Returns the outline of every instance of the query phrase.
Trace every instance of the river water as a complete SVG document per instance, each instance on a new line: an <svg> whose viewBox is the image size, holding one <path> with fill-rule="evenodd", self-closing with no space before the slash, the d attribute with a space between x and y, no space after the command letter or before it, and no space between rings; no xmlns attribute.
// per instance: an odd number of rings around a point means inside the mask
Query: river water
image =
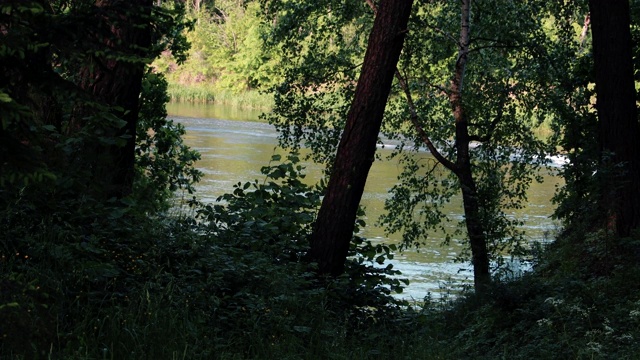
<svg viewBox="0 0 640 360"><path fill-rule="evenodd" d="M205 175L197 187L197 195L203 202L214 202L219 195L233 191L233 184L265 178L260 172L261 167L267 165L273 154L283 152L276 149L277 133L271 125L257 119L261 113L203 104L168 104L167 109L170 117L186 127L185 143L201 153L203 159L196 165ZM458 239L442 247L443 234L435 233L430 235L421 249L396 254L393 263L411 283L405 290L403 297L421 300L429 293L436 297L449 289L468 284L472 279L471 264L452 261L462 248ZM362 200L367 214L367 225L360 235L371 240L398 244L400 234L389 235L374 224L384 210L384 202L388 196L388 191L395 183L400 170L398 163L394 160L376 160L372 167ZM556 226L549 217L554 208L551 200L556 188L563 182L550 171L545 171L543 184L533 183L528 194L529 200L526 207L509 214L523 219L527 238L533 241L546 241L552 238ZM455 199L444 208L452 218L458 220L463 219L460 199ZM312 164L307 164L306 174L309 181L319 180L321 170ZM390 153L390 149L378 149L382 159Z"/></svg>

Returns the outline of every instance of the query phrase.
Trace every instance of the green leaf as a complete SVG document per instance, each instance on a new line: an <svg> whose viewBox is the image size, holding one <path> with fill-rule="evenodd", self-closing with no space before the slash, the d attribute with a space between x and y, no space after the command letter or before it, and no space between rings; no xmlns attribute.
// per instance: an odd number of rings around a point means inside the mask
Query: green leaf
<svg viewBox="0 0 640 360"><path fill-rule="evenodd" d="M0 310L4 309L5 308L19 307L20 306L19 303L15 302L10 302L12 303L8 303L1 305L0 306Z"/></svg>
<svg viewBox="0 0 640 360"><path fill-rule="evenodd" d="M0 102L7 103L12 102L13 100L8 94L2 91L0 91Z"/></svg>
<svg viewBox="0 0 640 360"><path fill-rule="evenodd" d="M305 326L293 326L294 331L295 331L299 333L310 333L312 329L311 327Z"/></svg>

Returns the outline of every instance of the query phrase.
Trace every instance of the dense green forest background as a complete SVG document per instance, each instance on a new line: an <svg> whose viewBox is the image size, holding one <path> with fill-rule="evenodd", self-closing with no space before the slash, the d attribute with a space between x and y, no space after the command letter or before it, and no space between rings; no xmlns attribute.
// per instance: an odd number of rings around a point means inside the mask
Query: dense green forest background
<svg viewBox="0 0 640 360"><path fill-rule="evenodd" d="M527 359L638 358L640 331L640 149L636 91L640 6L634 1L405 1L296 1L9 0L0 4L0 357L10 359L289 359ZM262 167L263 179L243 179L216 203L200 203L196 194L198 153L183 144L184 127L167 119L165 105L169 100L223 103L266 110L264 117L279 130L281 146L290 151ZM415 247L447 218L440 206L457 193L465 199L465 220L448 236L464 238L468 250L459 257L474 264L475 288L452 296L409 303L391 296L405 284L392 266L380 266L397 251ZM388 212L380 221L388 231L402 234L402 245L375 244L354 234L365 225L351 174L365 180L378 133L401 143L395 153L404 169L386 205ZM561 170L566 185L557 191L555 215L564 225L556 240L546 245L528 243L506 212L526 204L526 190L553 153L568 157L569 164ZM302 160L324 164L326 179L312 186L305 183ZM517 278L500 276L512 255L532 263L532 270ZM427 149L436 157L432 163L416 162L414 153ZM312 150L306 159L299 156L301 147ZM370 81L372 73L387 80Z"/></svg>

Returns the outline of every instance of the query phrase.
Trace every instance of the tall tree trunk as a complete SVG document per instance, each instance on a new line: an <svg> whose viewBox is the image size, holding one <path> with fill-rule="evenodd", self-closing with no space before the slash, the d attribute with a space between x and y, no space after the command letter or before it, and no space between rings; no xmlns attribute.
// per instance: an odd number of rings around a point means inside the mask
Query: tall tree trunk
<svg viewBox="0 0 640 360"><path fill-rule="evenodd" d="M106 196L120 198L131 193L133 184L135 156L135 138L139 109L139 99L145 65L143 61L151 44L151 10L154 0L97 0L96 5L103 16L98 19L110 34L102 40L112 49L113 53L103 58L97 58L98 65L90 64L82 72L81 86L108 105L121 108L115 111L115 115L124 120L127 124L108 135L116 137L126 136L125 146L112 145L105 149L110 156L108 164L100 164L96 176L108 176Z"/></svg>
<svg viewBox="0 0 640 360"><path fill-rule="evenodd" d="M602 185L602 206L607 217L607 226L621 236L628 236L632 230L640 225L640 132L637 115L632 57L632 43L630 31L630 10L628 0L589 0L596 82L597 106L599 123L600 147L603 157L603 166L618 169L618 165L622 165L622 173L614 174L606 179ZM612 158L608 158L608 154L613 154Z"/></svg>
<svg viewBox="0 0 640 360"><path fill-rule="evenodd" d="M449 98L455 120L456 138L456 165L454 170L460 182L463 199L463 204L465 216L465 222L472 252L472 262L474 270L474 281L476 293L481 293L483 288L490 282L489 259L485 232L480 217L480 207L476 185L473 177L469 149L470 138L467 118L462 96L467 59L469 51L470 33L470 0L462 0L461 5L461 27L458 56L455 67L455 73L452 80Z"/></svg>
<svg viewBox="0 0 640 360"><path fill-rule="evenodd" d="M326 194L320 208L311 239L310 255L318 264L320 273L336 276L344 272L344 266L353 232L357 212L369 171L374 159L377 139L396 67L402 48L413 0L383 0L379 7L369 39L362 70L351 107L347 116L347 122L337 152Z"/></svg>

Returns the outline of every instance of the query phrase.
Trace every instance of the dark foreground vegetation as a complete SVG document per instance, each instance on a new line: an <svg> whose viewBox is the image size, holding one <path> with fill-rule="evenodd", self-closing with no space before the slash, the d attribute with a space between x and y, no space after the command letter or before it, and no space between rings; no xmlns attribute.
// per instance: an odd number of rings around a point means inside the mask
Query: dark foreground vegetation
<svg viewBox="0 0 640 360"><path fill-rule="evenodd" d="M36 200L20 197L3 210L2 307L2 358L127 359L228 359L342 359L346 358L425 359L635 358L640 350L640 271L637 239L619 240L600 232L558 242L542 253L534 271L513 282L495 282L484 299L469 293L451 301L428 300L411 305L392 299L378 272L359 263L359 258L348 261L346 274L332 280L318 279L311 265L298 258L307 250L307 238L318 195L298 182L294 164L282 164L265 169L267 181L238 186L225 207L196 207L198 214L174 216L144 213L141 202L100 207L89 199L61 202L47 214ZM376 256L376 250L360 246L360 253Z"/></svg>
<svg viewBox="0 0 640 360"><path fill-rule="evenodd" d="M633 63L610 63L607 54L625 47L617 57L634 56L635 25L617 26L630 11L627 2L591 2L594 19L594 49L582 44L547 48L579 51L575 62L552 88L563 96L550 96L557 135L550 147L561 147L572 162L562 171L567 185L559 192L557 216L565 225L553 244L516 248L534 267L517 279L504 279L484 268L475 290L442 299L429 297L411 304L391 296L405 285L398 273L384 262L399 248L350 236L338 270L323 271L311 246L322 247L325 241L312 242L318 212L327 190L326 184L307 185L297 151L296 128L317 130L312 136L331 135L345 121L334 114L348 106L356 73L350 63L359 59L357 52L341 58L326 54L333 63L296 62L297 70L282 65L283 86L276 87L273 120L284 131L283 143L295 149L286 157L275 156L262 170L263 178L238 184L214 204L200 203L192 193L201 173L195 168L199 155L182 143L183 127L166 119L167 85L163 75L150 70L150 61L168 51L177 65L187 59L184 30L193 26L184 9L214 3L199 1L158 5L155 1L4 1L0 7L0 359L640 359L640 246L638 198L638 128L633 85ZM439 156L455 173L441 184L461 185L454 180L464 164L472 172L462 181L478 181L479 211L488 258L497 261L510 247L491 247L508 234L502 205L521 191L508 192L494 179L536 174L501 157L473 159L474 152L453 164L446 157L469 150L456 143L457 150ZM407 106L393 105L385 117L411 117L411 126L391 122L396 131L433 136L455 126L433 125L415 115L433 110L421 105L444 94L444 113L467 106L484 106L483 99L461 89L465 66L454 60L455 85ZM308 49L333 51L362 28L370 29L377 2L347 9L328 26L315 28L334 34L330 26L345 26L342 38L330 40L333 47L316 47L319 40L308 37L300 53L312 62ZM257 1L236 9L262 9L268 16L288 14L273 22L286 27L292 15L300 31L338 5L330 1L307 7L259 6ZM523 77L502 91L505 100L517 102L506 112L517 121L526 104L513 100L534 92L535 86L517 90L532 73L517 66L505 72ZM530 14L529 5L573 19L587 10L584 3L570 9L541 6L547 2L522 1L511 14ZM410 233L409 243L422 233L392 202L385 222ZM458 8L416 2L409 26ZM418 99L419 76L411 86L405 70L397 76L394 101ZM334 143L309 136L307 144L316 160L331 162ZM522 129L525 141L528 127L510 121L506 127L490 126L490 134L505 140ZM339 63L345 86L315 77L313 71L335 70ZM468 64L468 82L498 78L502 70L489 75ZM487 59L505 55L505 48L526 48L526 37L498 48ZM229 24L231 12L221 6L210 26ZM407 187L395 187L397 202L419 182L406 175ZM463 0L463 35L468 29L469 6L475 3ZM408 46L436 41L408 33ZM470 43L460 42L453 50L471 58ZM598 47L603 32L623 41ZM497 139L458 131L467 139L480 139L489 144ZM355 207L355 229L365 225L361 212ZM628 105L624 112L610 105L611 98ZM406 158L405 166L419 175L419 165ZM594 82L598 100L597 117L592 104ZM441 25L459 28L459 16ZM452 57L443 49L443 73ZM518 63L520 53L496 68ZM416 61L406 53L401 67ZM331 248L318 250L336 260ZM455 127L466 121L457 111ZM426 210L439 218L437 206ZM283 126L287 118L296 126ZM623 79L612 85L607 79Z"/></svg>

